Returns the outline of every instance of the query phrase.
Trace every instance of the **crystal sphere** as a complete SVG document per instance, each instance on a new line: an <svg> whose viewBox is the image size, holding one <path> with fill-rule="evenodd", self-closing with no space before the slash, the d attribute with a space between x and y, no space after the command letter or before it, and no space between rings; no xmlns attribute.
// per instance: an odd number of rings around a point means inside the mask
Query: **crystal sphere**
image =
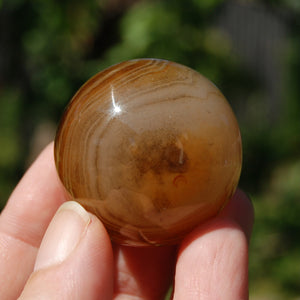
<svg viewBox="0 0 300 300"><path fill-rule="evenodd" d="M241 171L242 152L241 139L238 123L230 106L223 95L213 83L192 69L173 62L156 59L137 59L117 64L97 74L85 83L74 96L62 117L55 140L55 160L59 177L72 198L98 217L104 224L112 240L121 244L137 246L176 244L196 226L217 215L236 189Z"/></svg>

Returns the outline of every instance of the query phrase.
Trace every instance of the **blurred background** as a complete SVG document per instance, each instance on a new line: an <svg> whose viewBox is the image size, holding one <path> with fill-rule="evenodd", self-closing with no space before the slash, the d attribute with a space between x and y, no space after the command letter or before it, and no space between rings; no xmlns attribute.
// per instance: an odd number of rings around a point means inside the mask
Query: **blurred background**
<svg viewBox="0 0 300 300"><path fill-rule="evenodd" d="M190 66L209 78L223 91L237 116L243 137L244 159L240 185L252 198L256 212L256 219L250 251L250 300L300 299L300 0L251 1L195 0L176 1L172 0L159 1L125 0L9 0L0 2L0 210L3 208L10 193L25 171L44 146L54 138L57 124L65 106L76 91L90 76L115 63L132 58L151 57L168 59Z"/></svg>

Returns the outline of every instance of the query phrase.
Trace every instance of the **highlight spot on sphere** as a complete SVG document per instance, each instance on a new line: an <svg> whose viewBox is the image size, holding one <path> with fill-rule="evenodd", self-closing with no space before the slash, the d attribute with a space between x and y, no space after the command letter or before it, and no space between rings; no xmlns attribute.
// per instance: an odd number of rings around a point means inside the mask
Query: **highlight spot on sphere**
<svg viewBox="0 0 300 300"><path fill-rule="evenodd" d="M173 62L156 59L138 59L124 62L113 66L97 74L85 83L74 96L62 117L55 140L55 158L58 174L66 189L74 200L99 217L106 227L113 241L122 244L136 246L165 245L177 243L196 226L217 215L236 189L241 171L242 152L241 137L237 121L226 99L213 83L192 69Z"/></svg>
<svg viewBox="0 0 300 300"><path fill-rule="evenodd" d="M112 109L113 115L116 115L121 113L122 111L122 110L121 106L117 103L116 103L114 95L114 91L112 89L111 94L112 104L113 108Z"/></svg>

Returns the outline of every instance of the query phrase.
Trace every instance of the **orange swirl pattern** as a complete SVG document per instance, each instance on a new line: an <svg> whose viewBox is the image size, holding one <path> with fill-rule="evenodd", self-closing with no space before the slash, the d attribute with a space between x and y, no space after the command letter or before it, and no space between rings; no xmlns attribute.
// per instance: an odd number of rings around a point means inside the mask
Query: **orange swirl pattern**
<svg viewBox="0 0 300 300"><path fill-rule="evenodd" d="M55 143L55 160L60 179L73 198L99 217L104 223L112 239L118 243L136 246L175 244L197 225L216 215L235 191L241 171L242 151L240 131L235 116L223 95L210 81L192 69L169 61L154 59L138 59L117 64L97 74L84 84L72 99L63 116L57 132Z"/></svg>

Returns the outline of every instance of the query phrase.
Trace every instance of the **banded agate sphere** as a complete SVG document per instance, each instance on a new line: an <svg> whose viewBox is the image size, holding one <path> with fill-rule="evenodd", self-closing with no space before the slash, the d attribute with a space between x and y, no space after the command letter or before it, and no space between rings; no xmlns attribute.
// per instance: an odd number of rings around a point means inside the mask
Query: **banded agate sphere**
<svg viewBox="0 0 300 300"><path fill-rule="evenodd" d="M86 82L73 97L62 118L55 140L55 158L57 170L60 178L71 197L100 218L105 225L112 240L118 243L133 246L162 245L178 243L184 236L199 224L217 215L235 190L240 176L242 155L240 131L235 117L226 99L213 83L195 71L182 65L168 61L155 59L138 59L117 64L99 73Z"/></svg>

